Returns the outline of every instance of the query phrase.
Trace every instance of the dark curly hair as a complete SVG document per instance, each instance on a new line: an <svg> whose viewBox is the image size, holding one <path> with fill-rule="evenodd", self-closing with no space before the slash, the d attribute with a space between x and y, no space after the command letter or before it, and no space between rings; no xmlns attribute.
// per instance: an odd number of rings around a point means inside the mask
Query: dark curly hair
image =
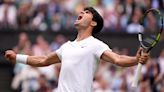
<svg viewBox="0 0 164 92"><path fill-rule="evenodd" d="M103 27L103 22L104 24L102 16L92 7L87 7L83 9L85 10L84 11L86 10L90 11L93 15L93 19L91 19L97 23L97 25L93 28L92 35L93 35L100 32L101 31Z"/></svg>

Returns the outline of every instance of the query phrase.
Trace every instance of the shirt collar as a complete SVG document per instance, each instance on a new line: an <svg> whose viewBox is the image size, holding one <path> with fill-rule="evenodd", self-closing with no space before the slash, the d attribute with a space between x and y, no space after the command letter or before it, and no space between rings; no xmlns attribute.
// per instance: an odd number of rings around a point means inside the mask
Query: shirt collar
<svg viewBox="0 0 164 92"><path fill-rule="evenodd" d="M78 41L74 40L73 43L78 44L81 46L86 46L89 41L90 43L91 39L95 39L94 38L93 36L90 36L80 41Z"/></svg>

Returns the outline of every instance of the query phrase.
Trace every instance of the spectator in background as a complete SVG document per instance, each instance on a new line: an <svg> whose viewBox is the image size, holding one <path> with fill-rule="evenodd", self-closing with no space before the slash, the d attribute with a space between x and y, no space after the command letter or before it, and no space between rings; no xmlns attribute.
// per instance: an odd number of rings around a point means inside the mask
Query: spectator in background
<svg viewBox="0 0 164 92"><path fill-rule="evenodd" d="M10 27L11 28L15 28L17 25L16 17L17 15L17 10L15 4L14 6L14 1L12 0L4 0L3 4L0 5L0 27L2 28L6 28Z"/></svg>
<svg viewBox="0 0 164 92"><path fill-rule="evenodd" d="M45 75L41 74L38 79L38 81L40 85L39 90L38 88L38 92L52 92L52 90L48 84L46 79Z"/></svg>
<svg viewBox="0 0 164 92"><path fill-rule="evenodd" d="M31 29L30 28L30 23L33 12L32 3L29 1L25 1L23 2L22 0L22 2L19 6L17 14L17 20L19 28L27 30Z"/></svg>
<svg viewBox="0 0 164 92"><path fill-rule="evenodd" d="M159 8L163 13L164 5L164 1L162 0L157 0L159 1L158 5L159 3Z"/></svg>
<svg viewBox="0 0 164 92"><path fill-rule="evenodd" d="M124 9L124 10L128 16L131 16L133 11L135 7L135 1L133 0L125 0L124 5L123 3Z"/></svg>
<svg viewBox="0 0 164 92"><path fill-rule="evenodd" d="M158 58L158 62L160 66L161 74L164 75L164 49L162 50L161 51L160 56Z"/></svg>
<svg viewBox="0 0 164 92"><path fill-rule="evenodd" d="M145 3L146 1L145 0L134 0L136 5L140 7L145 7ZM148 0L147 0L148 1Z"/></svg>
<svg viewBox="0 0 164 92"><path fill-rule="evenodd" d="M36 68L34 67L28 66L24 68L23 68L21 72L14 76L11 86L13 90L15 90L17 92L38 92L38 91L40 87L38 80L40 75L40 71Z"/></svg>
<svg viewBox="0 0 164 92"><path fill-rule="evenodd" d="M149 59L151 60L150 63L149 62L146 66L146 70L143 75L142 82L141 81L142 84L146 83L147 83L147 91L148 89L151 90L153 91L151 92L159 92L161 88L159 88L161 85L161 72L159 64L156 60L157 59ZM146 85L146 84L144 85L142 85L141 88Z"/></svg>
<svg viewBox="0 0 164 92"><path fill-rule="evenodd" d="M112 23L110 23L109 12L108 11L104 11L104 17L103 15L104 21L104 30L109 30L110 26L108 26Z"/></svg>
<svg viewBox="0 0 164 92"><path fill-rule="evenodd" d="M2 2L1 0L0 14L1 12L0 19L0 25L1 27L5 27L5 25L8 25L13 27L17 27L17 23L18 23L18 27L27 30L32 29L36 30L45 31L48 29L52 29L52 31L58 31L63 29L66 30L70 29L70 31L73 27L73 22L75 21L75 17L78 12L82 9L87 6L94 6L97 10L104 18L104 29L107 30L111 30L114 32L119 30L123 31L127 29L129 19L130 19L131 15L135 15L132 13L136 11L135 7L142 7L143 10L146 10L152 8L160 9L163 12L164 2L163 0L144 0L146 1L140 0L96 0L98 1L92 0L5 0ZM151 28L147 28L148 30L151 29L150 32L154 32L152 31L157 27L153 26L155 25L153 18L150 18L148 26L152 27ZM16 13L17 10L16 7L18 8L18 12Z"/></svg>
<svg viewBox="0 0 164 92"><path fill-rule="evenodd" d="M161 88L160 89L162 79L161 74L161 72L160 67L158 62L156 62L158 61L154 62L154 68L152 72L154 75L150 77L150 86L152 91L155 92L159 92ZM153 79L153 77L154 77L154 78Z"/></svg>
<svg viewBox="0 0 164 92"><path fill-rule="evenodd" d="M94 85L94 92L112 92L112 91L108 85L109 85L106 80L103 79L102 75L99 74L95 76L95 79L93 87Z"/></svg>
<svg viewBox="0 0 164 92"><path fill-rule="evenodd" d="M162 76L162 85L160 91L160 92L164 92L164 76Z"/></svg>
<svg viewBox="0 0 164 92"><path fill-rule="evenodd" d="M36 43L34 44L32 48L33 54L34 55L40 56L41 55L45 55L50 52L49 44L48 43L44 38L42 35L38 35L36 39Z"/></svg>
<svg viewBox="0 0 164 92"><path fill-rule="evenodd" d="M31 55L31 43L28 36L25 32L23 32L19 34L18 43L18 45L17 45L13 48L15 52L19 53L23 53L26 54Z"/></svg>
<svg viewBox="0 0 164 92"><path fill-rule="evenodd" d="M61 17L59 13L57 14L56 14L52 17L51 22L51 29L52 31L56 31L56 32L61 30L62 26L61 25Z"/></svg>
<svg viewBox="0 0 164 92"><path fill-rule="evenodd" d="M12 49L16 52L22 54L32 55L31 47L31 43L29 39L27 34L23 32L24 33L20 33L19 35L18 44ZM17 74L21 72L21 70L27 65L21 64L16 64L14 68L14 73Z"/></svg>
<svg viewBox="0 0 164 92"><path fill-rule="evenodd" d="M127 16L129 15L124 12L123 11L120 17L120 22L121 30L125 31L128 24L128 22L130 18L130 16Z"/></svg>
<svg viewBox="0 0 164 92"><path fill-rule="evenodd" d="M108 30L117 31L115 29L117 28L118 20L118 8L117 7L119 6L120 2L120 0L115 0L114 3L113 7L115 8L111 11L104 11L104 17L103 15L104 19L104 29Z"/></svg>
<svg viewBox="0 0 164 92"><path fill-rule="evenodd" d="M134 13L132 16L132 18L131 22L127 27L127 31L126 29L127 33L133 34L134 33L143 32L144 30L144 29L140 24L140 19L142 15L142 10L139 8L135 8Z"/></svg>
<svg viewBox="0 0 164 92"><path fill-rule="evenodd" d="M130 19L131 16L132 18L133 12L136 10L134 10L137 5L138 4L134 2L137 0L126 0L121 3L121 4L123 8L122 7L123 11L120 15L121 15L120 18L120 24L122 29L120 30L127 30L128 23ZM140 3L141 5L141 2Z"/></svg>
<svg viewBox="0 0 164 92"><path fill-rule="evenodd" d="M112 91L119 91L121 86L121 79L119 75L118 69L119 68L113 65L112 64L109 68L110 72L110 77L112 78L110 82L110 87Z"/></svg>
<svg viewBox="0 0 164 92"><path fill-rule="evenodd" d="M124 90L126 92L137 92L136 89L132 88L131 85L133 80L134 74L136 67L132 67L125 69L125 70L120 72L121 77L120 75L122 82L121 80L121 84L120 88Z"/></svg>
<svg viewBox="0 0 164 92"><path fill-rule="evenodd" d="M62 13L63 11L61 3L63 3L59 0L50 0L50 2L48 4L48 15L51 19L56 13Z"/></svg>
<svg viewBox="0 0 164 92"><path fill-rule="evenodd" d="M56 51L61 45L67 41L66 37L64 35L60 34L56 36L50 46L51 50L52 51Z"/></svg>
<svg viewBox="0 0 164 92"><path fill-rule="evenodd" d="M140 82L138 91L136 92L150 92L151 88L150 87L150 81L147 76L150 76L145 74L150 74L151 72L151 70L150 70L152 66L152 63L153 59L149 59L149 61L146 65L142 67L142 73ZM153 69L152 68L152 70L153 70Z"/></svg>
<svg viewBox="0 0 164 92"><path fill-rule="evenodd" d="M49 4L47 3L51 0L29 0L32 1L33 7L33 8L37 9L38 6L42 4Z"/></svg>
<svg viewBox="0 0 164 92"><path fill-rule="evenodd" d="M105 10L104 13L104 28L105 30L109 30L115 32L120 32L120 30L124 30L122 28L121 22L122 24L121 20L122 22L122 17L121 17L123 13L123 8L122 1L120 0L114 0L116 1L112 1L114 2L113 9L114 10L108 11L110 10Z"/></svg>
<svg viewBox="0 0 164 92"><path fill-rule="evenodd" d="M86 2L88 1L84 0L64 0L62 3L63 12L61 18L61 23L62 29L66 30L70 29L68 30L73 30L71 29L75 30L73 29L74 27L74 21L76 20L77 16L77 15L80 9L81 10L87 3Z"/></svg>
<svg viewBox="0 0 164 92"><path fill-rule="evenodd" d="M75 16L73 13L69 12L67 12L65 18L66 16L66 21L64 22L66 22L64 26L63 24L63 26L65 30L69 29L73 29L74 26Z"/></svg>
<svg viewBox="0 0 164 92"><path fill-rule="evenodd" d="M87 1L85 0L63 0L62 3L63 9L67 12L74 12L74 10L75 10L78 3L82 1Z"/></svg>
<svg viewBox="0 0 164 92"><path fill-rule="evenodd" d="M164 49L162 50L161 51L160 55L157 60L159 62L157 62L159 65L160 74L158 75L155 81L157 86L157 90L161 92L164 92L164 88L163 90L164 84Z"/></svg>
<svg viewBox="0 0 164 92"><path fill-rule="evenodd" d="M48 17L47 10L47 5L49 4L43 3L42 3L38 5L36 9L34 14L34 18L32 20L32 26L34 29L38 29L40 31L46 31L46 30L48 27L48 19L47 15Z"/></svg>
<svg viewBox="0 0 164 92"><path fill-rule="evenodd" d="M128 88L127 79L125 73L122 73L120 77L121 77L121 84L119 90L121 92L128 92Z"/></svg>
<svg viewBox="0 0 164 92"><path fill-rule="evenodd" d="M63 10L61 5L61 1L59 0L50 0L48 7L48 16L51 24L50 25L52 26L50 26L53 32L54 31L59 31L62 27L62 22L61 18L63 15Z"/></svg>

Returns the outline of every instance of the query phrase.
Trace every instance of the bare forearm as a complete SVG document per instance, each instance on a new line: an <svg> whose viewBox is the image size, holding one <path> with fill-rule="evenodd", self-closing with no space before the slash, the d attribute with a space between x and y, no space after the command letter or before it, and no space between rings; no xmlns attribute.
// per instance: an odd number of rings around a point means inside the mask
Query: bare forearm
<svg viewBox="0 0 164 92"><path fill-rule="evenodd" d="M29 56L27 59L27 64L31 65L32 66L39 67L46 66L57 63L60 63L60 60L55 52L51 53L49 55L45 56Z"/></svg>
<svg viewBox="0 0 164 92"><path fill-rule="evenodd" d="M32 66L39 67L45 66L49 64L44 63L46 58L48 57L46 56L28 56L27 60L27 64Z"/></svg>
<svg viewBox="0 0 164 92"><path fill-rule="evenodd" d="M55 52L51 53L49 55L45 56L29 56L27 59L27 64L31 65L32 66L39 67L46 66L57 63L60 63L60 60Z"/></svg>
<svg viewBox="0 0 164 92"><path fill-rule="evenodd" d="M120 55L110 51L105 51L102 56L101 59L103 59L105 61L110 62L123 67L127 67L132 66L137 64L137 62L138 62L136 57L134 56L135 57L130 56Z"/></svg>
<svg viewBox="0 0 164 92"><path fill-rule="evenodd" d="M138 62L136 57L134 55L134 57L122 55L118 55L118 59L114 61L114 63L120 66L125 67L133 66L137 64Z"/></svg>

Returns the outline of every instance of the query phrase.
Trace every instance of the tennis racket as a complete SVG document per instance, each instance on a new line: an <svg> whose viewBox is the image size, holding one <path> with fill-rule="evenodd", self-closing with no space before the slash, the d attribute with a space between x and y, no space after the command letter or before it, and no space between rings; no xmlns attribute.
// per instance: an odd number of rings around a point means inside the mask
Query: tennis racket
<svg viewBox="0 0 164 92"><path fill-rule="evenodd" d="M163 18L159 10L155 9L150 9L146 11L140 21L140 23L145 29L146 24L147 26L149 22L150 19L150 21L154 20L154 24L156 25L156 30L152 32L147 33L143 33L139 32L138 34L138 38L140 45L143 49L143 51L148 53L154 46L155 48L155 45L159 42L161 34L162 34L163 26ZM137 87L140 75L141 75L141 71L142 65L141 63L138 63L137 69L135 73L134 79L132 83L132 87Z"/></svg>

